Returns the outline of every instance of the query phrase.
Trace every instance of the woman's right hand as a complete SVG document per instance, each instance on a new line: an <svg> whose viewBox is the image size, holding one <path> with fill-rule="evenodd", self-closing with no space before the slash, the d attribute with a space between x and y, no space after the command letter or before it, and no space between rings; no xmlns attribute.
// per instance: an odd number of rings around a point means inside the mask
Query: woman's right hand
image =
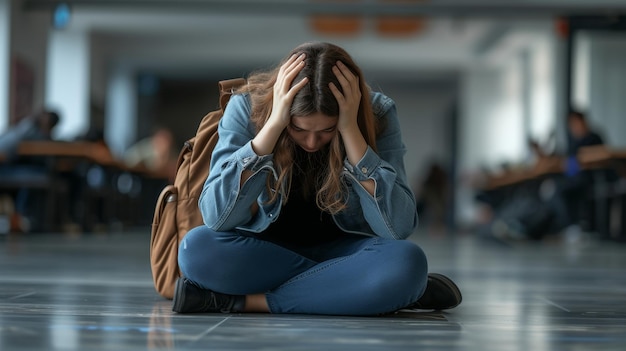
<svg viewBox="0 0 626 351"><path fill-rule="evenodd" d="M294 54L280 67L273 89L273 102L271 114L267 122L282 131L285 128L289 125L291 117L290 112L291 107L295 94L303 87L307 84L308 80L306 77L295 84L291 86L294 79L305 65L305 54L298 55Z"/></svg>
<svg viewBox="0 0 626 351"><path fill-rule="evenodd" d="M307 77L292 86L292 82L304 66L305 54L298 55L293 54L280 68L273 89L273 102L271 114L266 122L259 132L252 141L252 147L257 155L266 155L272 153L277 142L281 134L291 121L290 110L295 94L308 83ZM245 181L247 174L241 180Z"/></svg>

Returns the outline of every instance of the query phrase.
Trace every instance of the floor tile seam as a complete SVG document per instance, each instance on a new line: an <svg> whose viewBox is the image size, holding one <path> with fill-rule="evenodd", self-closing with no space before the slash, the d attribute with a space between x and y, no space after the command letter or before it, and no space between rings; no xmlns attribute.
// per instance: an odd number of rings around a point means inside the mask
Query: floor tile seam
<svg viewBox="0 0 626 351"><path fill-rule="evenodd" d="M36 294L38 292L32 291L30 292L24 293L13 296L7 298L7 300L16 300L25 297L31 296Z"/></svg>
<svg viewBox="0 0 626 351"><path fill-rule="evenodd" d="M224 323L232 317L228 316L222 320L196 336L192 337L192 341L194 342L198 341L204 337L211 333Z"/></svg>
<svg viewBox="0 0 626 351"><path fill-rule="evenodd" d="M559 304L544 297L540 297L539 299L559 309L568 313L571 313L571 310L567 309L566 307L562 306Z"/></svg>

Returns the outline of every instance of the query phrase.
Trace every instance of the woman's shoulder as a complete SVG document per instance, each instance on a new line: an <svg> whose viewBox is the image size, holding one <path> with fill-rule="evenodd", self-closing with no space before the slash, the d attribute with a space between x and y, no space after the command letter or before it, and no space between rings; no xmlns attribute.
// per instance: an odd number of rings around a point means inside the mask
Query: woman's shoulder
<svg viewBox="0 0 626 351"><path fill-rule="evenodd" d="M250 110L250 106L251 106L249 93L245 92L243 93L236 93L232 95L228 101L227 107L228 106L233 106L238 109L241 109Z"/></svg>
<svg viewBox="0 0 626 351"><path fill-rule="evenodd" d="M251 105L250 98L248 93L234 93L229 99L225 109L224 110L224 117L228 119L233 119L238 120L243 119L248 120L250 115L251 109Z"/></svg>
<svg viewBox="0 0 626 351"><path fill-rule="evenodd" d="M251 124L250 119L251 107L249 94L245 93L235 93L229 99L223 114L220 124L226 129L237 129L244 128L249 129Z"/></svg>
<svg viewBox="0 0 626 351"><path fill-rule="evenodd" d="M370 91L370 95L372 104L372 108L373 112L376 116L381 116L386 114L389 110L395 106L395 101L391 98L383 93L379 91Z"/></svg>

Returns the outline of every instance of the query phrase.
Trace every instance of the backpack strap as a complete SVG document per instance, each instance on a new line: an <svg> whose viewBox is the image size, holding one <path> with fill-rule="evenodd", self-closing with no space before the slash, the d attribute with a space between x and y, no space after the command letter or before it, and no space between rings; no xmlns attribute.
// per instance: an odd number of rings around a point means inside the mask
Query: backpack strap
<svg viewBox="0 0 626 351"><path fill-rule="evenodd" d="M236 79L224 80L218 82L219 90L220 95L219 100L220 107L223 112L226 107L228 101L236 88L245 84L245 78L234 78Z"/></svg>

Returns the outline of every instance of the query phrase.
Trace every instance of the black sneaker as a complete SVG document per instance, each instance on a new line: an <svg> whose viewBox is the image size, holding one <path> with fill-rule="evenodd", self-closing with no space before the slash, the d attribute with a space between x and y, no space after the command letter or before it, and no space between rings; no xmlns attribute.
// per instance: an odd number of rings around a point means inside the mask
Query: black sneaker
<svg viewBox="0 0 626 351"><path fill-rule="evenodd" d="M454 308L460 304L462 300L462 296L460 291L456 284L450 279L442 274L430 273L428 276L428 280L426 290L420 299L416 302L407 307L411 309L427 309L442 310Z"/></svg>
<svg viewBox="0 0 626 351"><path fill-rule="evenodd" d="M244 296L240 296L223 294L200 288L182 276L177 280L174 294L172 311L180 313L218 313L216 312L226 313L235 312L241 310L235 307L243 306Z"/></svg>

